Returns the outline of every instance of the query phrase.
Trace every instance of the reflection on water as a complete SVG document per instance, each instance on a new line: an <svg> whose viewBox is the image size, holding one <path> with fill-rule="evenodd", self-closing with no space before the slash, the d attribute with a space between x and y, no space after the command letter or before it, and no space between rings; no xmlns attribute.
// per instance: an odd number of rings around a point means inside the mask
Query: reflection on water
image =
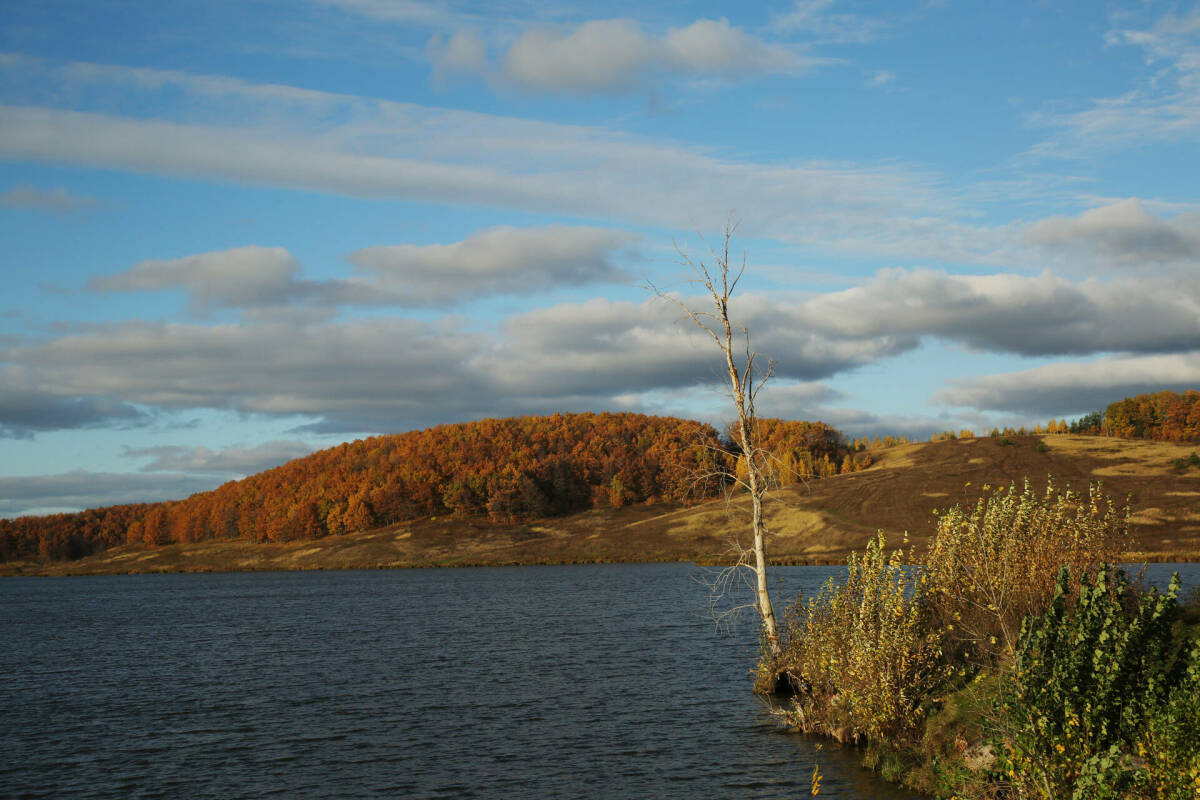
<svg viewBox="0 0 1200 800"><path fill-rule="evenodd" d="M363 572L140 576L0 580L0 669L0 795L19 797L554 797L773 798L806 796L815 758L824 774L822 798L910 798L857 766L857 753L782 733L748 688L756 649L752 623L730 636L714 629L694 565L669 564ZM779 569L781 594L815 590L834 568Z"/></svg>

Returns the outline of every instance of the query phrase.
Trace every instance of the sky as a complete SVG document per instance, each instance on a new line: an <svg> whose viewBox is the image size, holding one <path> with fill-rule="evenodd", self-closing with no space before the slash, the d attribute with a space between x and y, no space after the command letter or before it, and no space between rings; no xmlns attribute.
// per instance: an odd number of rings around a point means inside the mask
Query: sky
<svg viewBox="0 0 1200 800"><path fill-rule="evenodd" d="M1200 387L1200 4L1165 2L853 2L846 0L675 3L375 0L6 1L0 29L0 517L187 496L342 441L482 418L567 411L630 411L726 421L719 352L654 287L695 308L705 301L686 261L710 263L731 226L733 261L747 266L730 311L776 369L758 404L761 415L824 420L851 436L1016 426L1077 417L1137 392Z"/></svg>

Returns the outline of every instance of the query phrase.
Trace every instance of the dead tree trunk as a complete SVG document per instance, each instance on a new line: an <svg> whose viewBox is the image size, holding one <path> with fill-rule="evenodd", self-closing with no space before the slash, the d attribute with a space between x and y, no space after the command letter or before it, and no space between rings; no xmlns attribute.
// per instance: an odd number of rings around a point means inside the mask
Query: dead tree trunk
<svg viewBox="0 0 1200 800"><path fill-rule="evenodd" d="M723 354L729 382L728 390L736 413L735 444L737 459L745 465L746 476L744 480L735 473L734 479L750 496L752 545L749 550L739 546L737 567L749 567L754 575L755 607L760 617L765 643L772 655L780 655L781 649L777 623L767 582L766 561L766 540L768 532L763 519L763 502L769 487L769 455L758 448L755 403L759 392L773 374L774 362L769 362L761 374L756 374L756 354L751 348L749 330L732 322L729 313L729 302L746 268L745 256L735 270L730 264L729 249L734 227L727 226L720 250L710 250L713 262L711 266L703 261L694 261L681 251L682 260L695 272L697 281L705 287L713 302L714 311L697 310L651 286L656 293L681 308L688 318L711 337ZM735 348L735 337L739 332L744 344L744 357Z"/></svg>

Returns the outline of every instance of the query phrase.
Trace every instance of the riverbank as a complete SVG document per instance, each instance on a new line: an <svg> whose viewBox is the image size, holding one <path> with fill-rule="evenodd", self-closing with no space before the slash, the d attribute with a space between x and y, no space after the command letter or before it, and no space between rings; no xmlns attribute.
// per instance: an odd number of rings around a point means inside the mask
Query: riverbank
<svg viewBox="0 0 1200 800"><path fill-rule="evenodd" d="M1200 784L1200 743L1194 724L1200 709L1200 598L1194 590L1179 604L1180 579L1146 582L1115 567L1129 540L1129 511L1099 492L1081 494L1026 484L1019 493L1004 487L981 486L979 504L939 514L934 541L922 554L889 549L882 534L849 560L845 577L794 603L781 632L782 646L764 654L757 671L757 690L792 695L782 715L794 729L865 745L865 762L888 779L940 798L986 798L1195 800Z"/></svg>

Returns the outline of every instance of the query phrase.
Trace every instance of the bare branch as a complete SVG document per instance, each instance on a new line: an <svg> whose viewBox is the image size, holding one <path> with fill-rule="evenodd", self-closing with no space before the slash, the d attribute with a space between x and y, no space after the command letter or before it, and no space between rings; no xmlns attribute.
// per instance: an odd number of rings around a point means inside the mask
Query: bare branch
<svg viewBox="0 0 1200 800"><path fill-rule="evenodd" d="M740 466L736 466L727 486L727 502L734 487L743 487L750 500L752 545L747 548L735 539L732 544L736 558L730 571L723 571L711 585L710 596L715 606L727 593L735 575L742 574L753 587L754 606L760 615L765 643L775 656L781 652L777 626L766 577L765 543L769 532L764 522L762 505L771 485L770 471L763 467L770 464L769 455L757 448L756 400L761 389L774 373L774 362L770 360L764 373L756 381L755 370L757 354L752 348L749 329L731 321L729 310L730 300L746 271L747 261L744 253L736 272L732 269L729 257L730 245L736 225L732 220L726 225L720 252L707 245L713 264L693 260L676 244L681 263L691 269L697 282L706 287L713 304L714 312L696 311L678 298L667 294L651 284L650 289L680 308L688 318L711 337L722 353L728 378L728 389L736 414L735 442L737 462L745 464L745 480L740 475ZM734 330L740 331L744 344L744 353L735 353Z"/></svg>

